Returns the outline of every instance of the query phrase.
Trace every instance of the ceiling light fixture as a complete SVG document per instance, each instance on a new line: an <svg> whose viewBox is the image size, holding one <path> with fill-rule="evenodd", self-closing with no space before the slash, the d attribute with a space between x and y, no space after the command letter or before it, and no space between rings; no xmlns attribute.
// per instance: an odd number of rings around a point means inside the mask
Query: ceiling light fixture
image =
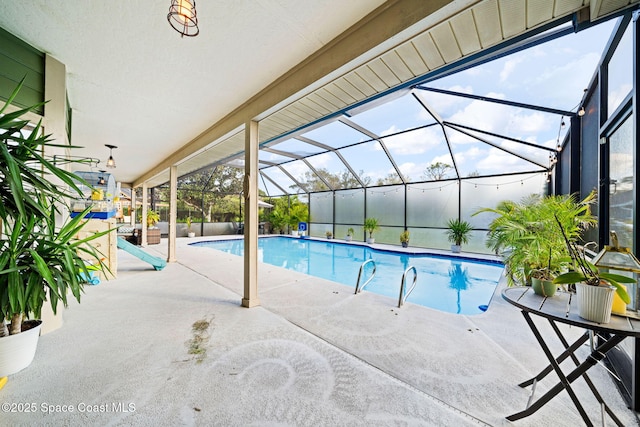
<svg viewBox="0 0 640 427"><path fill-rule="evenodd" d="M171 26L183 36L193 37L199 34L198 21L195 6L195 0L171 0L171 6L167 18Z"/></svg>
<svg viewBox="0 0 640 427"><path fill-rule="evenodd" d="M116 166L115 161L112 155L112 150L118 148L117 146L109 144L105 144L106 147L110 149L110 154L108 159L106 163L106 167L109 168L115 168Z"/></svg>
<svg viewBox="0 0 640 427"><path fill-rule="evenodd" d="M577 114L581 117L585 115L585 108L583 107L581 107L578 112Z"/></svg>

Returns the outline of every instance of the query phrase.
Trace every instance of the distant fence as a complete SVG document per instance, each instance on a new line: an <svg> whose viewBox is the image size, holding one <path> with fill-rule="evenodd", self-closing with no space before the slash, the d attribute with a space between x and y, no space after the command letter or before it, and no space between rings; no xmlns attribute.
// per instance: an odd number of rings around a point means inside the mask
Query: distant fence
<svg viewBox="0 0 640 427"><path fill-rule="evenodd" d="M230 222L204 223L204 234L201 234L202 228L200 222L192 222L191 227L191 231L195 233L196 236L232 235L237 233L237 226ZM187 237L187 228L186 223L178 223L177 226L176 233L177 237ZM160 228L162 237L168 236L169 227L167 221L161 221L155 225Z"/></svg>

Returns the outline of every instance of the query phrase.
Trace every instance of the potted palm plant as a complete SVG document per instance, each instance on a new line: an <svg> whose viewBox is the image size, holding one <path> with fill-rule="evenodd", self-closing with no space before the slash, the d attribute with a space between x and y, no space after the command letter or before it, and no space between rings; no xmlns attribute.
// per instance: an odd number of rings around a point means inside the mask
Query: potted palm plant
<svg viewBox="0 0 640 427"><path fill-rule="evenodd" d="M400 235L400 241L403 248L407 248L409 243L410 234L408 230L406 228Z"/></svg>
<svg viewBox="0 0 640 427"><path fill-rule="evenodd" d="M160 218L160 216L158 212L151 209L150 208L147 212L146 222L148 228L153 228L159 222Z"/></svg>
<svg viewBox="0 0 640 427"><path fill-rule="evenodd" d="M191 238L195 237L195 231L194 233L191 229L192 223L191 215L186 218L187 236L187 237Z"/></svg>
<svg viewBox="0 0 640 427"><path fill-rule="evenodd" d="M78 183L83 181L74 174L56 165L43 154L46 148L59 147L43 135L39 122L31 131L29 121L23 116L37 109L38 105L12 112L5 112L21 88L21 83L0 111L0 221L0 362L0 377L15 373L29 365L34 357L41 323L39 319L44 302L48 300L55 315L59 301L66 306L69 292L79 302L85 279L94 268L107 270L102 261L103 256L91 246L90 241L109 232L97 233L81 240L76 237L86 223L84 216L89 212L90 206L81 214L60 224L56 221L61 205L69 205L69 197L83 197Z"/></svg>
<svg viewBox="0 0 640 427"><path fill-rule="evenodd" d="M282 234L287 223L287 218L285 214L277 207L269 214L269 221L271 225L273 232Z"/></svg>
<svg viewBox="0 0 640 427"><path fill-rule="evenodd" d="M287 222L290 228L292 236L298 236L298 228L300 222L306 222L308 217L308 209L306 205L302 203L299 202L291 204L287 217Z"/></svg>
<svg viewBox="0 0 640 427"><path fill-rule="evenodd" d="M557 217L570 241L578 241L584 231L596 223L596 219L591 213L591 206L595 200L595 193L591 193L579 202L575 195L551 195L547 196L533 195L527 196L518 201L503 201L495 208L483 208L472 214L489 213L495 217L489 224L486 245L498 254L502 254L506 269L509 285L519 284L526 285L531 284L532 278L552 281L562 270L566 269L568 253L566 244L556 222Z"/></svg>
<svg viewBox="0 0 640 427"><path fill-rule="evenodd" d="M379 227L378 220L379 219L370 217L371 218L366 218L364 222L364 227L365 232L369 233L369 237L367 239L367 243L372 244L376 241L373 237L373 232L377 230Z"/></svg>
<svg viewBox="0 0 640 427"><path fill-rule="evenodd" d="M447 236L448 240L452 243L451 247L451 251L458 254L461 250L462 243L468 243L469 234L472 230L471 224L466 221L463 221L457 218L455 219L450 219L447 224Z"/></svg>

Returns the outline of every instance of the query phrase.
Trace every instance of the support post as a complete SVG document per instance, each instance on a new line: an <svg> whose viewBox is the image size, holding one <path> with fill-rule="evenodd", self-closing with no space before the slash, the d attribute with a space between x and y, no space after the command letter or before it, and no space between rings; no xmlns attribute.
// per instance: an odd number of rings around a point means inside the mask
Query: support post
<svg viewBox="0 0 640 427"><path fill-rule="evenodd" d="M258 263L257 259L258 245L258 150L258 123L255 121L246 122L245 133L245 173L243 185L243 191L245 199L244 226L244 296L242 300L242 306L247 307L253 307L261 304L258 299L257 278L257 271Z"/></svg>
<svg viewBox="0 0 640 427"><path fill-rule="evenodd" d="M147 224L148 198L148 189L146 181L142 186L142 201L141 224L141 246L147 246Z"/></svg>
<svg viewBox="0 0 640 427"><path fill-rule="evenodd" d="M176 262L176 245L177 223L177 166L170 166L170 189L169 212L168 237L168 253L167 262Z"/></svg>

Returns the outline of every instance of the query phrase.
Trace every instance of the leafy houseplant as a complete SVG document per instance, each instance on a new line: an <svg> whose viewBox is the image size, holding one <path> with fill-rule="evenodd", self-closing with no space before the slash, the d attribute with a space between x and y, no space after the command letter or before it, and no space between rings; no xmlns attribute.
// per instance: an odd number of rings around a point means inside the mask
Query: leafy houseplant
<svg viewBox="0 0 640 427"><path fill-rule="evenodd" d="M402 247L408 247L408 246L410 235L409 231L406 228L400 235L400 241L402 245Z"/></svg>
<svg viewBox="0 0 640 427"><path fill-rule="evenodd" d="M269 217L269 221L271 225L273 231L282 234L286 224L287 224L287 220L285 214L280 210L276 208L271 213Z"/></svg>
<svg viewBox="0 0 640 427"><path fill-rule="evenodd" d="M378 220L379 219L370 217L365 219L363 229L364 227L365 232L369 233L369 238L367 239L367 243L371 244L375 242L375 240L373 237L373 232L377 230L379 227Z"/></svg>
<svg viewBox="0 0 640 427"><path fill-rule="evenodd" d="M298 202L294 203L290 206L286 221L290 228L292 234L297 235L298 231L298 224L301 222L306 222L308 218L308 207L304 203Z"/></svg>
<svg viewBox="0 0 640 427"><path fill-rule="evenodd" d="M154 227L160 219L160 217L159 213L153 210L149 209L147 212L146 223L147 221L147 227L150 228Z"/></svg>
<svg viewBox="0 0 640 427"><path fill-rule="evenodd" d="M70 148L51 143L47 136L42 135L40 122L29 132L29 121L22 116L36 109L37 105L9 113L5 112L21 88L22 82L0 110L0 228L0 316L0 349L4 348L30 326L25 320L31 317L39 318L45 301L49 301L54 314L60 301L66 306L69 292L79 302L84 283L82 277L90 277L88 262L95 268L106 270L101 255L91 246L90 241L109 232L97 233L83 239L75 238L87 222L83 219L90 209L60 225L56 223L56 217L60 214L59 205L67 204L70 196L83 197L77 182L83 182L76 175L56 165L43 155L46 148L57 147ZM27 361L11 372L11 361L0 360L0 377L15 372L27 366L33 358L33 353ZM85 261L81 255L85 256L90 261ZM57 184L52 181L57 180L62 184Z"/></svg>
<svg viewBox="0 0 640 427"><path fill-rule="evenodd" d="M355 232L353 228L352 229L351 227L347 229L346 236L346 241L351 241L353 237L354 232Z"/></svg>
<svg viewBox="0 0 640 427"><path fill-rule="evenodd" d="M187 237L191 238L195 236L195 231L194 233L191 229L192 223L191 215L186 218L187 236Z"/></svg>
<svg viewBox="0 0 640 427"><path fill-rule="evenodd" d="M471 224L466 221L463 221L457 218L455 219L450 219L447 224L447 238L452 244L451 248L452 252L456 253L460 252L462 243L468 243L468 239L469 235L472 230Z"/></svg>
<svg viewBox="0 0 640 427"><path fill-rule="evenodd" d="M548 196L532 195L523 198L519 201L503 201L495 208L483 208L473 214L490 213L496 217L489 223L486 245L498 254L502 254L506 269L509 285L520 284L529 284L532 276L549 281L566 268L568 255L567 246L556 221L557 216L569 240L577 241L585 230L595 224L596 220L591 213L591 206L595 200L595 193L591 193L579 202L575 195L552 195Z"/></svg>
<svg viewBox="0 0 640 427"><path fill-rule="evenodd" d="M333 237L333 233L330 231L326 231L326 238L328 239L332 239Z"/></svg>

